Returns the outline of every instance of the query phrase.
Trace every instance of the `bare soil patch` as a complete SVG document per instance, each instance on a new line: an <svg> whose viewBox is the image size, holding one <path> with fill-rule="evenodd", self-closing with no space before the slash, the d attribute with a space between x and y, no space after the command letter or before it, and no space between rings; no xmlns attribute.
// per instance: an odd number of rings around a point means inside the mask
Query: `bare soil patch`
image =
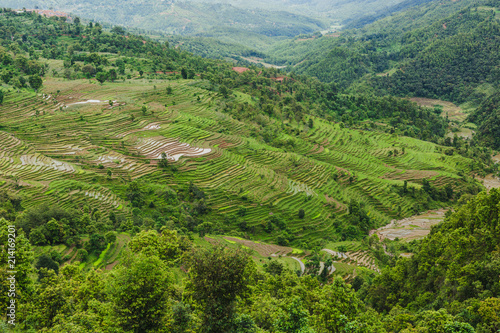
<svg viewBox="0 0 500 333"><path fill-rule="evenodd" d="M292 247L287 247L270 244L258 243L248 240L231 237L224 237L225 239L239 243L257 252L262 256L267 257L273 255L285 255L293 251Z"/></svg>
<svg viewBox="0 0 500 333"><path fill-rule="evenodd" d="M118 261L114 261L114 262L105 266L105 270L110 270L114 268L119 262Z"/></svg>
<svg viewBox="0 0 500 333"><path fill-rule="evenodd" d="M453 120L464 121L468 114L463 113L462 109L458 106L450 102L434 99L414 97L408 99L418 104L418 105L432 108L436 105L439 105L443 107L443 111L442 115L444 118L448 114L449 119Z"/></svg>
<svg viewBox="0 0 500 333"><path fill-rule="evenodd" d="M207 236L205 236L204 239L205 240L209 242L211 244L215 246L216 246L220 245L220 241L216 239L211 238Z"/></svg>
<svg viewBox="0 0 500 333"><path fill-rule="evenodd" d="M440 174L439 173L435 171L429 170L405 170L407 171L396 169L396 171L390 172L387 173L380 177L381 178L385 179L402 180L417 180L421 179L426 178L428 179L436 176Z"/></svg>
<svg viewBox="0 0 500 333"><path fill-rule="evenodd" d="M445 214L448 209L443 208L438 210L431 210L424 213L400 220L394 220L388 225L375 230L370 231L370 235L376 233L382 241L385 238L392 240L396 239L396 238L408 240L422 238L429 234L432 226L437 224L444 220Z"/></svg>
<svg viewBox="0 0 500 333"><path fill-rule="evenodd" d="M483 181L484 186L489 190L493 188L500 188L500 179L494 175L493 174L489 174L489 175L482 179Z"/></svg>
<svg viewBox="0 0 500 333"><path fill-rule="evenodd" d="M244 67L233 67L232 70L236 71L236 72L241 74L242 73L249 70L248 68Z"/></svg>

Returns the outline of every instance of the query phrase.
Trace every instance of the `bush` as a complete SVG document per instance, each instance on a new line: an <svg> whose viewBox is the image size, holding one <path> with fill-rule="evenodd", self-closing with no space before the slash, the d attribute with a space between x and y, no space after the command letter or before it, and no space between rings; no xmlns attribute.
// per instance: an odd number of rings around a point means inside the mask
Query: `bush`
<svg viewBox="0 0 500 333"><path fill-rule="evenodd" d="M105 234L105 239L107 243L113 243L115 242L117 237L115 232L114 231L110 231Z"/></svg>
<svg viewBox="0 0 500 333"><path fill-rule="evenodd" d="M54 272L58 273L59 267L59 265L49 256L44 254L39 257L38 258L34 268L38 269L45 268L54 270Z"/></svg>
<svg viewBox="0 0 500 333"><path fill-rule="evenodd" d="M82 262L85 261L88 255L88 254L87 250L83 249L84 248L78 250L76 255L76 259Z"/></svg>

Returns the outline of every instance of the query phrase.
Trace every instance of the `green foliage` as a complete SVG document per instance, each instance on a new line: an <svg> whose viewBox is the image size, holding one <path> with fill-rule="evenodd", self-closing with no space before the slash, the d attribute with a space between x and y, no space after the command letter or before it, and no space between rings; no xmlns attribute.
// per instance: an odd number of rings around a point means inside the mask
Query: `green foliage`
<svg viewBox="0 0 500 333"><path fill-rule="evenodd" d="M106 240L104 236L100 234L96 233L95 233L90 236L89 242L86 245L87 250L90 252L96 251L97 252L101 252L105 247L106 249Z"/></svg>
<svg viewBox="0 0 500 333"><path fill-rule="evenodd" d="M255 266L247 254L240 250L231 250L221 247L217 247L210 250L204 249L194 249L186 254L184 259L189 269L189 278L187 288L194 300L203 307L203 332L224 332L230 328L233 324L235 307L239 300L245 299L248 295L249 287L252 283Z"/></svg>
<svg viewBox="0 0 500 333"><path fill-rule="evenodd" d="M176 232L170 230L164 229L159 233L153 230L146 231L142 231L129 242L128 246L133 253L142 253L148 256L156 256L165 261L174 261L179 258L182 253L191 245L187 239L178 237Z"/></svg>
<svg viewBox="0 0 500 333"><path fill-rule="evenodd" d="M231 69L234 64L198 58L174 47L125 32L117 27L110 33L99 24L69 23L31 13L1 12L1 77L4 83L21 90L6 94L1 115L2 157L0 187L15 190L18 195L0 190L0 225L17 225L17 276L22 300L18 316L22 330L61 332L403 332L494 332L499 329L498 190L476 195L480 186L468 176L469 171L487 172L495 170L489 151L477 145L485 140L444 139L449 124L438 112L392 96L376 97L369 91L355 93L370 82L377 93L385 93L376 83L390 78L370 78L358 87L356 81L366 74L403 63L418 74L427 62L439 68L439 56L465 67L463 46L494 47L496 42L474 40L484 34L493 38L497 23L488 24L491 14L462 12L466 25L453 16L431 46L422 45L438 33L440 22L425 31L419 30L387 38L383 35L332 41L318 36L328 69L305 61L304 65L338 84L326 84L310 77L250 66L243 74ZM325 269L316 277L321 261L328 268L334 260L325 253L309 253L305 248L320 250L329 240L360 239L387 220L432 208L466 203L419 242L379 242L375 237L338 246L339 251L362 256L366 248L384 269L381 275L340 261L334 274L352 282L352 287ZM257 252L237 247L236 241L224 242L228 247L210 248L205 234L228 234L259 239L286 245L304 244L303 251L292 252L307 264L307 273L300 277L281 263L292 258L274 258L261 269L256 264L266 262ZM70 96L80 85L97 98L125 98L109 112L87 112L92 105L69 106L66 112L43 110ZM27 76L43 77L45 69L57 71L63 65L74 82L47 77L45 83L51 98L24 90ZM183 157L168 163L164 154L155 166L163 138L183 149L210 147L210 155ZM477 123L496 123L489 118L497 103L493 97L477 114ZM120 73L130 79L98 87L82 77L114 80ZM482 72L473 66L471 74L489 82L496 72L487 65ZM276 33L290 35L308 27L280 26ZM469 87L447 87L460 98ZM0 250L7 244L6 228L1 228ZM5 270L0 270L2 295L6 295ZM150 139L155 151L150 153L139 148ZM412 89L417 83L402 80L400 89ZM497 58L490 52L478 58L487 62ZM398 258L399 251L412 252L412 258ZM446 53L456 45L460 59ZM134 237L127 243L127 233L116 234L114 230L128 231ZM2 252L0 263L6 268L7 251ZM258 33L271 34L263 22ZM35 106L42 110L27 122ZM436 82L433 93L444 93ZM32 244L39 258L33 263ZM35 165L29 162L36 151ZM37 280L32 265L40 272ZM78 247L87 239L85 250ZM41 66L36 57L49 65ZM431 58L422 56L427 49Z"/></svg>
<svg viewBox="0 0 500 333"><path fill-rule="evenodd" d="M370 289L369 298L374 307L379 310L386 310L398 304L415 310L426 306L437 308L441 307L444 302L463 301L473 298L483 299L491 296L495 297L499 295L500 290L494 280L500 268L500 260L497 255L495 245L498 241L498 234L497 230L499 213L500 191L493 189L488 193L482 192L463 206L456 212L448 217L444 223L433 228L430 236L423 240L414 256L409 259L400 259L394 267L389 268L380 276L376 278Z"/></svg>
<svg viewBox="0 0 500 333"><path fill-rule="evenodd" d="M342 281L340 277L333 279L333 283L328 285L323 288L319 301L314 309L315 313L316 327L318 327L318 332L340 332L344 330L348 330L349 322L353 321L358 312L361 305L354 292Z"/></svg>
<svg viewBox="0 0 500 333"><path fill-rule="evenodd" d="M118 324L126 331L143 332L157 332L162 326L162 319L164 315L164 311L168 308L168 297L171 289L172 279L164 263L156 256L147 256L142 253L132 257L120 268L116 271L109 284L109 292L113 307L114 314Z"/></svg>
<svg viewBox="0 0 500 333"><path fill-rule="evenodd" d="M108 74L104 72L98 72L96 75L96 80L100 82L101 86L108 78Z"/></svg>
<svg viewBox="0 0 500 333"><path fill-rule="evenodd" d="M32 264L34 257L31 245L24 233L16 228L12 229L12 223L0 216L0 264L2 268L0 270L0 290L3 294L0 294L0 301L4 304L9 303L10 285L10 280L7 279L12 275L8 273L10 265L13 264L11 256L15 258L15 277L16 301L23 302L27 300L33 287L31 276L34 272ZM14 239L11 235L15 235L15 242L11 241ZM14 243L14 247L9 245Z"/></svg>
<svg viewBox="0 0 500 333"><path fill-rule="evenodd" d="M273 260L274 261L270 261L264 268L265 271L270 274L274 276L275 275L280 275L282 274L284 270L284 266L281 262Z"/></svg>
<svg viewBox="0 0 500 333"><path fill-rule="evenodd" d="M494 64L499 61L498 54L492 50L499 47L498 40L492 36L497 36L500 28L499 22L477 11L465 10L441 22L436 22L429 31L420 30L406 34L403 38L403 43L410 40L414 43L406 43L401 51L403 56L407 56L411 59L407 64L390 76L381 76L373 80L373 85L384 92L399 95L409 95L434 98L440 98L460 103L474 98L473 89L485 81L494 81L495 69ZM435 36L429 34L437 29L443 30L443 24L447 29L434 43L430 41ZM429 45L423 45L415 41L416 37L423 34L429 38ZM472 25L474 21L479 22L475 27L461 34L461 29L465 30L468 24ZM453 25L462 24L458 28Z"/></svg>
<svg viewBox="0 0 500 333"><path fill-rule="evenodd" d="M32 89L33 88L36 92L42 86L43 82L42 78L38 75L33 75L29 77L29 83Z"/></svg>
<svg viewBox="0 0 500 333"><path fill-rule="evenodd" d="M475 139L476 140L484 144L492 147L496 149L500 149L500 94L497 90L493 95L483 101L479 107L469 116L469 120L479 125Z"/></svg>
<svg viewBox="0 0 500 333"><path fill-rule="evenodd" d="M52 270L57 274L59 270L59 265L53 260L51 256L47 255L44 254L39 257L38 258L34 267L40 271L43 267L44 268L48 270Z"/></svg>
<svg viewBox="0 0 500 333"><path fill-rule="evenodd" d="M105 236L106 243L110 243L113 244L116 240L116 232L112 231L110 231L106 233Z"/></svg>
<svg viewBox="0 0 500 333"><path fill-rule="evenodd" d="M193 322L192 324L193 318L192 309L190 305L180 301L173 304L172 309L172 316L173 322L171 326L172 330L173 331L181 333L186 332L190 332L193 327Z"/></svg>
<svg viewBox="0 0 500 333"><path fill-rule="evenodd" d="M84 249L78 249L76 256L76 259L82 262L86 260L88 256L88 251Z"/></svg>
<svg viewBox="0 0 500 333"><path fill-rule="evenodd" d="M302 305L302 300L298 297L296 297L291 300L291 302L285 305L282 310L278 315L275 325L278 332L291 333L301 333L314 332L309 326L308 312Z"/></svg>

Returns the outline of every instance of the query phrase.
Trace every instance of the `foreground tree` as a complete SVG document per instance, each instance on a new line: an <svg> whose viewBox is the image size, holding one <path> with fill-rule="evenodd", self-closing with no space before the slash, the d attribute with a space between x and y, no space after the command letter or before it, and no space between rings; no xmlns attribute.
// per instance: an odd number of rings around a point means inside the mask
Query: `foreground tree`
<svg viewBox="0 0 500 333"><path fill-rule="evenodd" d="M203 249L194 249L185 256L185 260L189 268L189 281L186 288L191 297L203 307L203 317L202 332L211 333L218 333L229 332L233 328L235 313L235 306L239 300L246 298L249 286L252 282L255 270L255 265L247 254L241 250L233 250L222 247L217 247L211 250Z"/></svg>
<svg viewBox="0 0 500 333"><path fill-rule="evenodd" d="M171 274L167 272L165 263L156 256L147 256L143 254L138 254L127 259L123 266L120 267L114 275L109 284L109 291L112 300L114 311L114 315L118 324L127 332L159 332L164 323L163 319L168 305L168 297L172 282Z"/></svg>

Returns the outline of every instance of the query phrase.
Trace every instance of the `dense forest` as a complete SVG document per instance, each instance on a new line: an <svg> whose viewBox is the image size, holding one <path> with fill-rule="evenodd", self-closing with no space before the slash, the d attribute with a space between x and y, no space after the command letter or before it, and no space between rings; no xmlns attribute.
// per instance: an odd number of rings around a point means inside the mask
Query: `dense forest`
<svg viewBox="0 0 500 333"><path fill-rule="evenodd" d="M477 139L486 145L494 147L499 150L500 146L500 94L498 90L481 103L479 107L469 116L469 120L480 125L478 129L478 134Z"/></svg>
<svg viewBox="0 0 500 333"><path fill-rule="evenodd" d="M480 101L483 96L474 90L482 84L497 82L496 63L498 63L498 23L495 12L473 7L458 12L429 26L418 28L402 34L395 28L382 32L357 36L346 33L346 37L331 39L329 49L324 36L315 42L310 42L313 47L322 49L326 53L310 56L292 70L314 76L325 82L334 82L346 87L364 77L367 84L357 89L368 89L372 86L377 94L389 94L401 96L414 96L445 99L458 103L473 100ZM376 76L370 74L383 73Z"/></svg>
<svg viewBox="0 0 500 333"><path fill-rule="evenodd" d="M18 307L16 315L19 329L23 331L72 332L98 331L103 332L441 332L496 332L499 328L498 247L498 213L499 191L493 190L489 193L482 193L448 216L445 222L432 230L431 235L419 243L412 258L391 259L392 263L375 278L357 278L349 285L339 277L331 279L310 275L300 276L277 263L265 265L263 270L258 270L247 250L216 247L209 249L193 245L189 239L165 228L159 232L152 230L140 232L130 240L125 258L119 267L108 273L98 270L80 271L78 262L58 267L62 260L56 252L38 257L34 267L30 264L34 258L33 247L21 228L16 237ZM39 225L46 219L52 234L60 232L63 223L70 223L72 213L55 208L45 209L42 217L34 211L26 214L15 213L23 204L14 196L3 192L0 197L2 207L1 234L2 244L7 244L7 225L19 220L25 225ZM117 237L111 232L104 240L90 238L79 251L79 257L103 244L113 244ZM180 269L187 271L184 283L175 282L173 272ZM7 280L2 278L2 295L7 295ZM2 251L1 266L6 267L7 251ZM372 247L381 246L376 239L372 239ZM4 278L6 273L3 267L1 273Z"/></svg>

